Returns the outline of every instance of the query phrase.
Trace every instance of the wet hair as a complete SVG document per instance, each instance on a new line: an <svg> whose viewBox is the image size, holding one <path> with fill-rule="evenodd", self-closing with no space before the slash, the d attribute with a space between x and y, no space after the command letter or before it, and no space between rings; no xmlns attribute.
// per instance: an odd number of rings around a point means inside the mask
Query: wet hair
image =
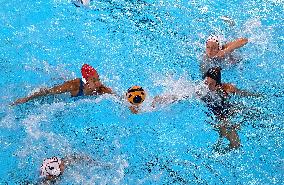
<svg viewBox="0 0 284 185"><path fill-rule="evenodd" d="M219 67L215 67L211 68L205 73L204 78L207 77L209 77L215 80L217 85L221 85L221 70L223 70Z"/></svg>

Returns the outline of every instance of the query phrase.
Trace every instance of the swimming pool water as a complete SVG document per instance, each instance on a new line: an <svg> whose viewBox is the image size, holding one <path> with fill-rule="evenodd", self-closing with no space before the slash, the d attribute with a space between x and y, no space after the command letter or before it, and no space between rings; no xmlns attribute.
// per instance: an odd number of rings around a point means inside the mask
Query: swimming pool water
<svg viewBox="0 0 284 185"><path fill-rule="evenodd" d="M39 179L39 168L44 158L79 153L87 155L102 163L110 165L110 168L81 164L67 169L58 184L283 184L284 175L283 128L283 112L284 108L283 91L283 73L284 69L283 54L283 0L245 1L240 0L224 1L92 1L90 8L77 8L68 0L38 1L15 1L1 2L0 13L1 30L0 35L0 65L1 69L0 92L0 157L1 161L0 184L35 184ZM242 145L241 149L223 154L213 150L219 136L208 122L205 105L194 97L154 110L149 108L150 101L155 95L171 92L175 94L187 93L191 95L193 90L192 86L201 82L199 63L202 57L205 40L210 33L222 34L228 41L240 37L248 37L250 42L244 47L233 53L241 58L241 62L222 72L223 81L233 83L241 88L266 94L264 99L243 98L234 100L248 107L234 121L243 123L239 132ZM131 114L126 105L112 96L71 98L66 94L41 98L20 106L10 107L9 103L42 87L48 87L79 76L82 63L89 63L97 69L103 82L122 96L131 85L141 85L147 91L148 97L143 113L136 115ZM231 27L219 18L226 15L235 21L235 26Z"/></svg>

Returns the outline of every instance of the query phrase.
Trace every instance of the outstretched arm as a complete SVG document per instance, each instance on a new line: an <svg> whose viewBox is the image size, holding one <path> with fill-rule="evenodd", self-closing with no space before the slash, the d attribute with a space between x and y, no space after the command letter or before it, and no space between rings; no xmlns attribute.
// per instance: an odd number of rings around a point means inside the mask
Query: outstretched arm
<svg viewBox="0 0 284 185"><path fill-rule="evenodd" d="M246 91L247 90L242 90L235 87L234 85L230 84L223 84L223 86L226 92L230 94L234 94L245 97L249 96L256 97L262 97L263 95L258 93Z"/></svg>
<svg viewBox="0 0 284 185"><path fill-rule="evenodd" d="M173 103L179 100L177 96L173 95L165 95L161 96L155 96L153 101L152 103L152 107L155 108L157 104L168 104ZM186 98L185 96L184 98Z"/></svg>
<svg viewBox="0 0 284 185"><path fill-rule="evenodd" d="M88 165L95 166L99 166L105 168L111 168L112 165L110 163L106 163L98 161L94 159L90 156L83 154L72 154L74 155L69 155L63 158L62 160L66 168L71 165L75 165L79 163L86 163Z"/></svg>
<svg viewBox="0 0 284 185"><path fill-rule="evenodd" d="M236 91L236 95L237 94L244 97L250 96L255 97L263 97L263 95L258 93L251 92L243 90L237 89Z"/></svg>
<svg viewBox="0 0 284 185"><path fill-rule="evenodd" d="M45 88L40 89L39 92L36 92L29 96L22 98L19 99L12 103L11 105L15 105L25 103L33 99L51 94L59 94L67 92L71 92L69 93L74 94L78 91L79 84L77 84L81 82L77 80L79 79L75 79L66 82L61 85L56 86L49 89Z"/></svg>
<svg viewBox="0 0 284 185"><path fill-rule="evenodd" d="M240 38L236 40L226 44L223 49L218 52L216 56L216 57L221 58L225 57L225 55L229 54L234 51L234 50L239 48L243 46L248 43L248 39L246 38Z"/></svg>
<svg viewBox="0 0 284 185"><path fill-rule="evenodd" d="M99 89L102 95L103 94L115 94L112 90L112 89L102 84L99 88Z"/></svg>
<svg viewBox="0 0 284 185"><path fill-rule="evenodd" d="M24 103L28 102L28 101L41 96L45 96L45 95L49 94L49 90L45 88L43 88L38 91L40 92L36 92L29 96L22 98L17 99L16 101L10 104L10 105L14 106L15 105Z"/></svg>

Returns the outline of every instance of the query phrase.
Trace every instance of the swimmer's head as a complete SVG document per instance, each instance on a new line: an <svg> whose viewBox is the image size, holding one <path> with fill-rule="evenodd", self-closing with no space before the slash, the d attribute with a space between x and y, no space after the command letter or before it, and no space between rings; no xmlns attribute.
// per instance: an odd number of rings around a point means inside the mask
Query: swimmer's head
<svg viewBox="0 0 284 185"><path fill-rule="evenodd" d="M94 78L99 79L99 76L96 70L91 66L87 64L84 64L81 69L82 76L86 81L91 78Z"/></svg>
<svg viewBox="0 0 284 185"><path fill-rule="evenodd" d="M206 72L205 77L205 84L208 85L209 89L211 90L215 90L215 89L217 85L221 85L221 68L219 67L213 67L215 68L211 68Z"/></svg>
<svg viewBox="0 0 284 185"><path fill-rule="evenodd" d="M134 86L130 88L129 88L126 94L126 97L128 101L132 104L137 106L141 104L145 99L146 97L146 93L143 89L142 87L138 86Z"/></svg>
<svg viewBox="0 0 284 185"><path fill-rule="evenodd" d="M221 40L218 36L214 35L211 35L207 38L206 43L206 55L211 58L212 57L213 57L222 49L222 45Z"/></svg>
<svg viewBox="0 0 284 185"><path fill-rule="evenodd" d="M53 158L48 158L44 160L41 166L40 171L40 176L44 178L51 179L56 177L60 175L63 171L63 164L60 158L56 157L51 157Z"/></svg>
<svg viewBox="0 0 284 185"><path fill-rule="evenodd" d="M101 83L99 79L99 76L96 70L91 66L87 64L84 64L81 69L82 77L83 82L87 84L89 88L93 89L94 88L101 85Z"/></svg>

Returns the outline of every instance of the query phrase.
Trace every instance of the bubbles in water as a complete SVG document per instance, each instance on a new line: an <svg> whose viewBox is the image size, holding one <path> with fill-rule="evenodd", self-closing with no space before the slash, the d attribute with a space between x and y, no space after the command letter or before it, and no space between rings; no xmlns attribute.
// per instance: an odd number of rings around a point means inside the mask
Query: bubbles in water
<svg viewBox="0 0 284 185"><path fill-rule="evenodd" d="M4 115L2 118L1 116L0 127L5 128L15 128L17 123L15 117L16 119L16 115L14 111L15 110L8 108L10 109L8 109L3 113Z"/></svg>
<svg viewBox="0 0 284 185"><path fill-rule="evenodd" d="M274 25L268 27L261 17L255 16L265 3L273 2L281 6L282 0L270 0L266 2L257 2L252 6L260 6L250 11L253 8L244 6L245 11L251 12L254 18L247 20L237 33L223 27L219 24L221 16L226 14L221 19L232 25L232 21L236 21L236 28L242 21L243 17L237 16L243 12L232 11L227 6L223 12L219 12L220 7L214 8L217 3L207 1L185 3L181 2L161 1L149 5L145 2L135 1L93 1L90 9L76 8L70 4L71 0L54 0L53 4L60 6L54 13L40 21L23 25L18 29L10 18L6 17L10 27L16 30L9 44L18 50L22 56L12 56L19 60L28 57L25 67L26 70L51 79L54 85L54 80L66 80L77 77L78 71L66 75L65 66L80 66L82 61L89 61L94 63L104 72L101 76L103 81L110 82L119 93L124 94L123 89L134 81L141 82L149 87L149 95L142 107L142 112L149 112L153 110L151 105L157 95L168 98L161 106L170 107L169 105L178 101L193 101L199 96L205 95L208 91L203 82L195 82L187 79L185 74L177 77L169 75L151 79L155 82L148 82L148 73L162 70L167 71L171 70L177 72L177 66L195 73L197 69L196 57L204 50L204 43L209 31L213 30L217 33L226 37L231 34L232 38L249 36L250 47L243 52L250 58L257 59L268 51L278 52L280 51L273 37ZM124 99L108 95L104 95L96 98L87 97L74 102L58 100L60 103L30 106L24 113L24 119L17 118L19 111L15 112L11 109L3 113L0 124L1 128L11 128L22 127L26 132L19 142L15 141L18 152L15 152L20 159L20 167L35 168L34 173L27 172L28 176L37 176L37 165L46 157L57 154L63 156L80 148L79 144L73 146L72 140L79 139L62 132L52 128L67 120L57 115L65 115L69 108L75 109L82 106L83 108L72 113L72 118L68 119L77 132L86 127L85 122L77 124L78 116L84 115L90 124L97 130L108 129L112 121L120 121L121 115L114 120L107 120L108 124L98 127L94 115L102 115L102 120L109 118L111 108L103 105L106 99L127 107L127 103ZM155 173L136 172L133 182L142 184L161 183L166 178L177 178L178 168L183 173L190 174L195 181L190 182L216 183L224 180L220 176L227 175L228 184L237 178L242 179L236 183L243 184L242 180L252 183L267 182L264 176L259 181L247 164L249 160L238 161L232 153L228 155L212 154L205 149L201 149L194 153L191 149L200 145L187 145L177 151L175 147L188 141L194 141L205 137L203 132L200 137L188 137L188 132L180 133L190 127L192 136L194 136L196 127L203 124L202 120L198 120L198 124L186 128L184 124L192 124L188 119L191 115L184 116L184 111L180 111L177 115L171 115L171 121L164 120L169 115L159 114L159 120L163 119L163 125L157 121L152 124L161 124L152 132L158 139L141 141L145 146L152 145L159 145L158 150L168 147L169 153L165 151L164 156L168 156L170 160L189 158L193 163L187 168L181 168L187 165L168 163L173 166L165 168L157 167ZM109 149L110 161L112 168L108 171L93 167L81 166L67 170L62 182L68 184L72 182L79 184L123 184L131 179L125 171L132 165L129 161L136 160L136 156L126 156L118 154ZM148 128L140 125L138 129L129 123L132 115L123 117L119 133L124 133L128 140L133 133L140 129L146 132ZM121 142L119 137L114 140L102 132L100 139L110 140L117 149L125 149L125 143ZM255 141L264 133L263 128L259 128L256 135L252 129L251 134L243 134L245 138ZM273 147L266 148L272 159L281 148L281 141L279 136L276 148L277 152L272 153ZM142 114L135 116L145 122L143 116L150 120L154 120L155 112L150 116ZM168 132L176 120L181 121L181 125ZM139 77L145 74L145 79L135 81L133 73ZM176 156L172 154L180 153L190 148L185 155ZM272 133L264 144L270 146L269 139L275 137ZM93 147L98 147L95 139L89 141ZM261 143L255 142L251 150L257 149ZM145 149L145 155L158 152ZM97 112L90 111L97 106L102 108ZM251 147L247 141L244 145L245 150ZM236 155L240 158L246 155L245 151L241 154ZM258 156L247 155L254 161ZM112 144L107 143L101 148L106 148ZM281 182L275 178L271 182ZM193 109L189 114L196 114ZM263 172L260 167L256 172ZM265 176L276 176L266 173ZM267 125L267 121L263 121L263 125ZM234 1L230 4L235 8ZM107 108L107 113L101 113ZM242 132L247 133L246 127ZM261 63L261 67L268 63ZM182 121L177 118L183 116ZM270 164L269 169L275 167ZM196 158L190 159L194 154ZM95 135L95 131L89 134ZM140 168L139 164L134 168ZM52 63L63 63L58 65ZM35 88L32 92L39 90ZM64 130L69 131L69 127Z"/></svg>

